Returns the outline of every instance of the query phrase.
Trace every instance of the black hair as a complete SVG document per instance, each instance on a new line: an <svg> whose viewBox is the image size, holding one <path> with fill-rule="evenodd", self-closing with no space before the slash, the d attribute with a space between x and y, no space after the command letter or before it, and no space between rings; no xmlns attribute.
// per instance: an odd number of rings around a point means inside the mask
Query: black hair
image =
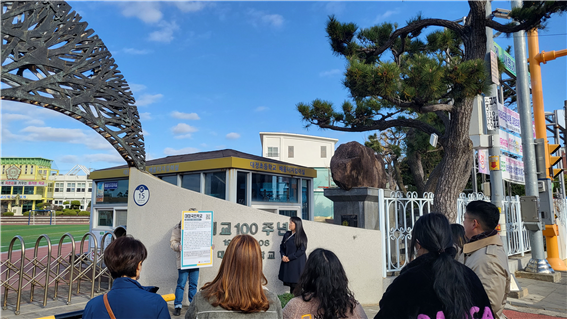
<svg viewBox="0 0 567 319"><path fill-rule="evenodd" d="M456 250L453 245L452 234L448 219L444 215L437 213L430 213L422 216L416 221L412 233L411 247L416 247L416 243L428 251L430 257L435 259L432 266L434 273L434 281L433 288L437 297L443 305L443 311L446 319L456 319L469 318L469 311L473 305L472 298L466 279L465 271L458 261L454 260ZM414 249L410 249L410 259L413 257Z"/></svg>
<svg viewBox="0 0 567 319"><path fill-rule="evenodd" d="M461 250L466 242L465 230L462 224L451 224L450 226L452 234L452 238L455 245L457 245Z"/></svg>
<svg viewBox="0 0 567 319"><path fill-rule="evenodd" d="M146 248L142 242L127 235L128 236L123 236L116 239L109 244L104 251L104 261L111 274L112 278L114 279L125 276L130 277L136 277L138 264L147 258L147 252Z"/></svg>
<svg viewBox="0 0 567 319"><path fill-rule="evenodd" d="M307 236L303 228L301 218L295 216L290 218L291 222L295 223L295 237L294 241L297 248L303 246L307 247L307 243L308 241Z"/></svg>
<svg viewBox="0 0 567 319"><path fill-rule="evenodd" d="M489 202L477 200L469 203L466 207L466 213L472 217L478 220L484 232L494 230L497 226L499 222L500 217L500 213L498 207L493 204Z"/></svg>
<svg viewBox="0 0 567 319"><path fill-rule="evenodd" d="M348 314L352 314L356 305L356 301L353 294L348 287L348 279L341 263L337 256L333 252L320 248L318 248L309 254L304 270L300 277L298 284L295 290L295 296L301 296L304 301L309 301L315 297L319 302L319 306L315 317L319 319L326 319L347 318Z"/></svg>

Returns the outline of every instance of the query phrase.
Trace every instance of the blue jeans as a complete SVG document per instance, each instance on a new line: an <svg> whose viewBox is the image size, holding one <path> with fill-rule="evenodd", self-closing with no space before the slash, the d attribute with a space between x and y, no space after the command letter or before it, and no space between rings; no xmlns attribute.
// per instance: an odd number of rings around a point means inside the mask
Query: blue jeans
<svg viewBox="0 0 567 319"><path fill-rule="evenodd" d="M188 298L189 302L191 302L197 290L197 286L199 275L199 268L194 269L178 269L178 277L177 284L175 292L175 297L174 304L175 308L181 308L182 306L183 294L185 286L187 282L189 276L189 285Z"/></svg>

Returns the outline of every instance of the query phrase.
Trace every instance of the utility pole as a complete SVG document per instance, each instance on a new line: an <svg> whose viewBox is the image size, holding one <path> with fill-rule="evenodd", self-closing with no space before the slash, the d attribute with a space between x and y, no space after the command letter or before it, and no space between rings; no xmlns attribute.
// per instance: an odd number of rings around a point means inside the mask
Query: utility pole
<svg viewBox="0 0 567 319"><path fill-rule="evenodd" d="M543 172L540 171L539 182L542 187L539 198L540 206L540 211L546 224L545 229L542 233L546 236L547 252L547 259L554 270L567 271L565 264L559 257L557 237L558 233L558 228L555 222L555 212L553 204L552 191L552 182L553 174L550 175L550 171L553 172L547 137L547 133L543 97L541 77L541 62L545 63L558 57L567 55L567 49L558 51L544 52L539 53L538 31L535 29L528 32L528 40L530 72L532 87L532 94L534 118L536 131L536 138L543 140L544 158Z"/></svg>
<svg viewBox="0 0 567 319"><path fill-rule="evenodd" d="M528 79L525 35L525 31L519 31L513 34L514 42L514 50L516 65L516 74L517 78L516 87L518 111L520 117L521 135L523 151L523 156L525 180L525 196L539 196L537 181L537 176L536 159L533 136L532 117ZM543 241L542 224L541 222L534 225L525 225L528 230L531 248L531 258L526 267L525 271L537 273L549 273L554 271L545 258ZM514 0L512 3L512 8L522 8L522 0Z"/></svg>
<svg viewBox="0 0 567 319"><path fill-rule="evenodd" d="M489 150L490 176L491 202L500 210L500 218L499 222L500 228L500 235L504 243L507 243L506 234L506 223L505 212L503 209L503 183L502 172L500 169L500 155L499 126L489 130L487 126L487 135L489 135L489 140L490 146ZM489 66L492 51L494 46L493 43L493 32L492 28L486 27L486 34L487 39L486 48L486 59ZM494 82L490 87L490 90L486 96L498 98L498 93L497 86ZM486 3L486 12L488 18L492 13L491 0L487 0ZM498 109L493 116L498 117ZM504 246L507 252L507 245Z"/></svg>

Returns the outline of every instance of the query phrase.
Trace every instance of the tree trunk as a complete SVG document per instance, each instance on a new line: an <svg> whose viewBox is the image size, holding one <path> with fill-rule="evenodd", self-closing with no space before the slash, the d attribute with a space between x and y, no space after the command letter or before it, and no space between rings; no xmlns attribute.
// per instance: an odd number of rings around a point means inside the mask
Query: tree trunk
<svg viewBox="0 0 567 319"><path fill-rule="evenodd" d="M393 165L395 177L399 188L403 193L406 198L407 196L407 190L404 183L403 184L403 180L399 166L399 162L397 161L397 157L393 157L392 163Z"/></svg>
<svg viewBox="0 0 567 319"><path fill-rule="evenodd" d="M457 213L457 198L467 184L470 173L472 153L472 142L469 137L469 128L473 105L473 96L462 101L455 101L455 107L450 114L450 122L441 141L445 151L441 164L442 170L440 174L435 192L433 210L445 215L452 223L456 221ZM468 32L463 38L463 42L465 49L465 60L484 59L486 52L486 20L485 1L469 1L470 10Z"/></svg>

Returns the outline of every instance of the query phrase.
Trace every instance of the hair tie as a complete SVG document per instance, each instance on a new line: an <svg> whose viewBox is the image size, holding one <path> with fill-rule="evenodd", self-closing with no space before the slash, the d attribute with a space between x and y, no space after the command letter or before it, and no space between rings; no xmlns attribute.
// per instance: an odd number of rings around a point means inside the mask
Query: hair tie
<svg viewBox="0 0 567 319"><path fill-rule="evenodd" d="M445 252L445 250L446 249L442 248L438 250L438 254L441 254Z"/></svg>

